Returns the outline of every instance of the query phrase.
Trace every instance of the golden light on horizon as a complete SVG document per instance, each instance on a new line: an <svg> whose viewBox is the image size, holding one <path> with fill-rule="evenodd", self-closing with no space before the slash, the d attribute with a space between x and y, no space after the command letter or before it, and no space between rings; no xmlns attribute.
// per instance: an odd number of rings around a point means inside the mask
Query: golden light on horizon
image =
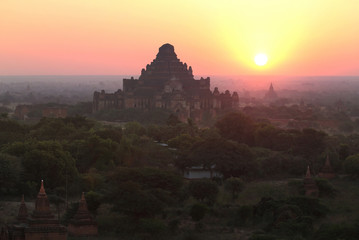
<svg viewBox="0 0 359 240"><path fill-rule="evenodd" d="M254 59L255 63L259 66L263 66L267 63L268 59L267 55L263 53L260 53L256 55Z"/></svg>
<svg viewBox="0 0 359 240"><path fill-rule="evenodd" d="M1 33L0 56L0 75L75 74L137 74L163 43L169 42L174 46L179 58L193 66L196 74L203 75L271 74L276 75L359 75L359 49L357 45L359 38L358 18L359 0L346 0L345 3L335 0L305 0L297 1L275 0L234 0L222 1L218 0L178 1L155 0L151 1L81 0L74 1L52 0L1 0L0 5L0 29ZM269 60L264 66L257 65L253 60L254 54L262 52L269 56Z"/></svg>

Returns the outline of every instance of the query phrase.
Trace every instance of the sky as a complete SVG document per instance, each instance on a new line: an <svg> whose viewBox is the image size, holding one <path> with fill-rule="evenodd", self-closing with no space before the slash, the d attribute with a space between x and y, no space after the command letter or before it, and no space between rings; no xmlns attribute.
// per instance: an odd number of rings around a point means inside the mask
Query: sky
<svg viewBox="0 0 359 240"><path fill-rule="evenodd" d="M179 59L192 67L195 75L319 75L359 75L359 0L183 0L179 1L155 0L0 0L0 75L139 75L141 70L154 59L160 46L165 43L172 43ZM263 66L257 66L254 62L254 58L259 52L268 55L268 63Z"/></svg>

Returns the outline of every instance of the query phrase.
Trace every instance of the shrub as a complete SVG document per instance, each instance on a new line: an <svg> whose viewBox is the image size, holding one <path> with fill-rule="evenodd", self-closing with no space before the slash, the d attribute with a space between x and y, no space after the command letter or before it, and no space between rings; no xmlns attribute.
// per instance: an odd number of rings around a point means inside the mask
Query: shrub
<svg viewBox="0 0 359 240"><path fill-rule="evenodd" d="M251 206L241 206L235 213L232 225L240 227L248 225L253 221L253 207Z"/></svg>
<svg viewBox="0 0 359 240"><path fill-rule="evenodd" d="M96 193L98 192L91 191L87 193L86 194L85 196L86 200L88 209L92 214L96 215L96 212L100 205L101 205L102 199L103 198L102 194Z"/></svg>
<svg viewBox="0 0 359 240"><path fill-rule="evenodd" d="M190 195L197 199L197 200L202 201L206 200L211 204L215 202L219 189L216 183L210 180L202 179L204 180L191 181L189 185L189 189Z"/></svg>
<svg viewBox="0 0 359 240"><path fill-rule="evenodd" d="M329 209L325 206L320 203L319 199L314 198L302 197L295 197L288 200L287 199L288 204L290 204L298 206L303 213L304 216L320 217L324 217L328 213Z"/></svg>
<svg viewBox="0 0 359 240"><path fill-rule="evenodd" d="M275 236L270 234L256 234L252 235L249 239L250 240L275 240L279 239Z"/></svg>
<svg viewBox="0 0 359 240"><path fill-rule="evenodd" d="M148 218L150 219L141 219L139 223L139 228L142 233L144 233L149 234L152 238L157 239L158 236L166 233L167 229L167 227L161 220L153 218Z"/></svg>
<svg viewBox="0 0 359 240"><path fill-rule="evenodd" d="M336 240L340 239L351 240L355 240L359 239L359 228L358 224L328 224L326 225L322 225L314 235L313 240Z"/></svg>
<svg viewBox="0 0 359 240"><path fill-rule="evenodd" d="M344 164L344 168L346 173L354 177L358 177L359 175L359 154L355 154L357 155L354 155L347 157L343 164Z"/></svg>
<svg viewBox="0 0 359 240"><path fill-rule="evenodd" d="M337 191L330 182L326 179L320 178L316 178L315 181L317 185L319 192L319 196L322 197L335 197Z"/></svg>
<svg viewBox="0 0 359 240"><path fill-rule="evenodd" d="M237 198L239 193L243 190L244 186L244 185L243 181L239 178L233 177L226 179L225 184L225 189L230 192L231 192L232 196L232 200L233 199Z"/></svg>
<svg viewBox="0 0 359 240"><path fill-rule="evenodd" d="M205 215L207 211L207 207L205 205L201 204L195 204L191 207L190 214L190 215L194 221L200 221Z"/></svg>

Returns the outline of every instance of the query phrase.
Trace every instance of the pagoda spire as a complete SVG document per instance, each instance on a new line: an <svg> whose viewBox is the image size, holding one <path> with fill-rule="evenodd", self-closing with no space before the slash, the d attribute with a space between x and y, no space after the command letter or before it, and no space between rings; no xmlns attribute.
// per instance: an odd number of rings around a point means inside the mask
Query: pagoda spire
<svg viewBox="0 0 359 240"><path fill-rule="evenodd" d="M35 204L35 209L32 215L35 218L39 218L37 217L44 218L42 217L49 218L53 218L53 216L51 212L50 207L49 201L45 191L44 184L43 180L41 180L41 185Z"/></svg>
<svg viewBox="0 0 359 240"><path fill-rule="evenodd" d="M87 204L85 197L85 193L83 192L82 191L81 199L79 203L79 210L87 212L88 211Z"/></svg>
<svg viewBox="0 0 359 240"><path fill-rule="evenodd" d="M336 175L332 167L329 159L329 155L328 154L325 162L325 163L323 167L319 173L319 177L325 178L327 179L331 179L336 177Z"/></svg>
<svg viewBox="0 0 359 240"><path fill-rule="evenodd" d="M270 91L273 91L274 90L272 82L271 81L270 87Z"/></svg>
<svg viewBox="0 0 359 240"><path fill-rule="evenodd" d="M75 236L94 236L98 234L98 229L96 221L93 218L88 210L84 192L82 192L81 198L79 202L79 207L76 214L74 216L70 221L68 228L69 234Z"/></svg>
<svg viewBox="0 0 359 240"><path fill-rule="evenodd" d="M306 196L310 196L314 197L318 196L318 188L315 181L312 177L310 172L310 168L308 164L306 175L304 179L304 186L305 194Z"/></svg>
<svg viewBox="0 0 359 240"><path fill-rule="evenodd" d="M24 195L23 193L21 203L19 209L17 219L20 223L26 223L28 215L27 210L27 209L24 199Z"/></svg>
<svg viewBox="0 0 359 240"><path fill-rule="evenodd" d="M41 185L39 193L44 194L46 194L44 187L44 184L42 179L41 181Z"/></svg>
<svg viewBox="0 0 359 240"><path fill-rule="evenodd" d="M58 219L55 218L50 209L50 204L44 188L44 182L45 181L41 180L41 185L35 204L35 208L31 216L27 219L28 225L25 230L25 239L46 239L63 240L67 240L67 230L64 226L60 225Z"/></svg>

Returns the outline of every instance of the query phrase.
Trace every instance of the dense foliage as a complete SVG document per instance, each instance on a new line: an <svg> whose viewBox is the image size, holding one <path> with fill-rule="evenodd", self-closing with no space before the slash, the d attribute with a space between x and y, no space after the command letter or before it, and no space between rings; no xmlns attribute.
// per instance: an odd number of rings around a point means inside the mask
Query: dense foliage
<svg viewBox="0 0 359 240"><path fill-rule="evenodd" d="M288 239L292 235L301 240L313 235L317 239L323 239L330 232L328 227L323 225L317 232L312 221L326 216L328 209L317 199L300 197L304 192L302 182L291 181L292 196L280 199L267 198L245 205L239 204L241 193L247 189L247 183L265 179L283 179L303 176L309 164L315 174L319 172L328 155L336 172L346 174L355 179L359 175L358 146L359 137L355 135L345 136L330 136L320 131L312 129L295 130L277 128L264 121L255 121L246 115L236 112L221 116L212 128L200 128L191 120L185 123L181 122L173 115L168 114L162 125L143 125L138 122L116 123L103 125L98 122L77 116L62 119L44 118L35 124L24 125L6 118L0 118L0 196L17 196L24 193L26 198L33 197L37 193L41 178L45 183L45 189L59 210L68 196L77 198L82 191L87 192L86 197L90 211L98 217L101 230L133 234L144 234L145 238L151 233L157 237L178 232L180 220L187 217L195 222L195 229L202 232L203 227L202 223L212 217L221 218L225 215L228 227L255 227L261 230L250 239ZM184 171L188 171L193 167L200 167L210 172L218 172L224 179L185 181L182 176ZM326 180L316 178L320 198L335 198L339 192ZM333 230L333 235L341 237L344 231L348 231L350 236L357 234L353 225L344 225ZM63 217L65 224L77 207L73 205ZM110 213L104 215L102 205L110 206ZM234 204L226 206L220 204L223 200Z"/></svg>

